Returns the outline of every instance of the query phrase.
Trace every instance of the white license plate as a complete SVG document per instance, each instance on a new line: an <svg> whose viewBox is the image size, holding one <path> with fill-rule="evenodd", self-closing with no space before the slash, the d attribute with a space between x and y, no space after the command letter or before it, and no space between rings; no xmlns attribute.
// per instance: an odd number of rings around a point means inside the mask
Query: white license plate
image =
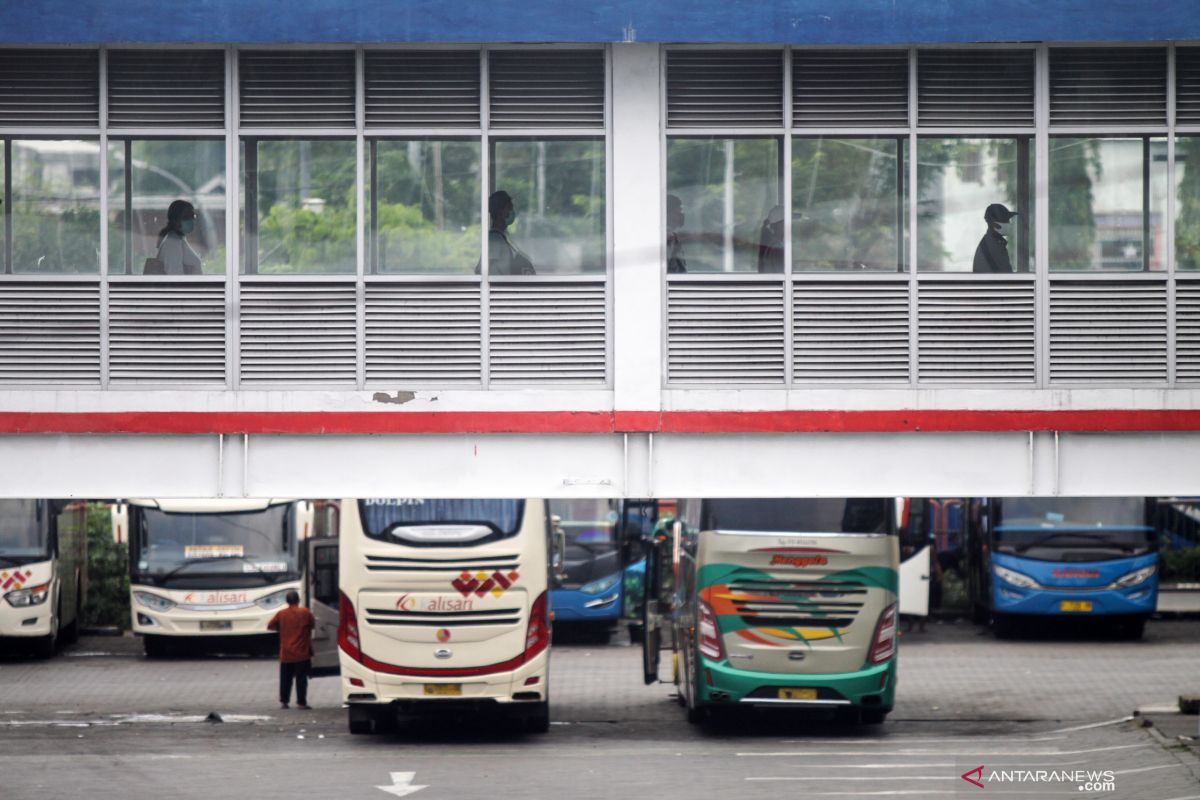
<svg viewBox="0 0 1200 800"><path fill-rule="evenodd" d="M228 620L215 620L211 621L202 621L199 623L201 631L228 631L232 629L232 622Z"/></svg>

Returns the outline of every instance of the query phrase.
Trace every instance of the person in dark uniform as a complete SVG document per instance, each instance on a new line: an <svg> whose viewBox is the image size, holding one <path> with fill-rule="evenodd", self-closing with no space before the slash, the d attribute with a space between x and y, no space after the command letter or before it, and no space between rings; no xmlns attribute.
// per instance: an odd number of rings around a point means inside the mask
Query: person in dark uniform
<svg viewBox="0 0 1200 800"><path fill-rule="evenodd" d="M667 256L667 272L673 274L687 273L687 267L682 244L679 238L679 233L685 222L681 199L676 195L669 193L666 197L666 218L667 238L666 242Z"/></svg>
<svg viewBox="0 0 1200 800"><path fill-rule="evenodd" d="M978 246L974 256L973 273L1012 273L1013 269L1008 251L1006 237L1011 233L1012 219L1018 212L1008 210L1003 204L993 203L986 208L984 218L988 225L988 229Z"/></svg>

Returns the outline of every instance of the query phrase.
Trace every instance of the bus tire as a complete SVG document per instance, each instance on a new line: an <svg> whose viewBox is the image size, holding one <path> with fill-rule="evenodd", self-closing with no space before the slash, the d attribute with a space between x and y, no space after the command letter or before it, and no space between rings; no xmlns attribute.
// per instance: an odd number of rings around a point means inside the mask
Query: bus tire
<svg viewBox="0 0 1200 800"><path fill-rule="evenodd" d="M34 649L35 656L41 659L50 659L55 655L57 648L57 638L54 632L35 640Z"/></svg>
<svg viewBox="0 0 1200 800"><path fill-rule="evenodd" d="M145 656L149 659L160 659L168 657L171 653L171 643L166 637L155 635L144 635L143 642Z"/></svg>
<svg viewBox="0 0 1200 800"><path fill-rule="evenodd" d="M709 720L710 716L707 708L701 707L697 707L689 705L686 711L686 717L689 724L695 725L699 725L703 724Z"/></svg>
<svg viewBox="0 0 1200 800"><path fill-rule="evenodd" d="M865 708L861 710L860 719L863 724L872 725L876 725L881 724L885 721L889 711L877 708Z"/></svg>
<svg viewBox="0 0 1200 800"><path fill-rule="evenodd" d="M1146 618L1136 618L1127 620L1121 625L1120 632L1121 638L1128 641L1138 641L1143 639L1146 622Z"/></svg>
<svg viewBox="0 0 1200 800"><path fill-rule="evenodd" d="M78 642L81 632L82 620L81 597L79 585L77 581L76 588L76 596L74 617L70 625L65 628L63 638L65 644L73 644Z"/></svg>
<svg viewBox="0 0 1200 800"><path fill-rule="evenodd" d="M1012 639L1016 631L1016 623L1011 615L997 613L993 615L993 631L997 639Z"/></svg>
<svg viewBox="0 0 1200 800"><path fill-rule="evenodd" d="M543 734L548 733L550 726L550 710L548 701L544 701L537 704L525 713L524 718L524 729L527 733L538 734Z"/></svg>
<svg viewBox="0 0 1200 800"><path fill-rule="evenodd" d="M973 603L972 608L972 621L977 625L986 625L988 622L988 614L985 606L981 603Z"/></svg>
<svg viewBox="0 0 1200 800"><path fill-rule="evenodd" d="M349 733L353 735L370 735L376 731L375 721L379 718L374 709L367 707L350 706L347 713Z"/></svg>

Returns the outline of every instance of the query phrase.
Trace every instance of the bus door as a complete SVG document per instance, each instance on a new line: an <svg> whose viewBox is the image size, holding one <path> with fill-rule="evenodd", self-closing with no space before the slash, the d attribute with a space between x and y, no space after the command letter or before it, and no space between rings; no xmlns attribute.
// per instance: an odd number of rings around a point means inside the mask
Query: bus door
<svg viewBox="0 0 1200 800"><path fill-rule="evenodd" d="M929 616L930 563L932 550L925 526L929 524L937 525L936 520L943 509L940 501L930 500L928 514L910 515L910 502L908 498L897 498L896 509L898 530L900 535L901 561L899 572L899 610L902 615Z"/></svg>
<svg viewBox="0 0 1200 800"><path fill-rule="evenodd" d="M337 640L339 617L339 574L338 539L312 539L308 541L308 564L306 588L310 607L316 622L313 638L313 654L312 665L314 673L337 673L339 661Z"/></svg>
<svg viewBox="0 0 1200 800"><path fill-rule="evenodd" d="M673 630L668 630L673 611L672 607L677 565L677 548L681 532L681 521L673 520L668 529L658 525L646 551L645 584L645 599L642 611L643 634L642 638L644 682L650 685L659 681L660 655L666 632L673 648L674 642Z"/></svg>

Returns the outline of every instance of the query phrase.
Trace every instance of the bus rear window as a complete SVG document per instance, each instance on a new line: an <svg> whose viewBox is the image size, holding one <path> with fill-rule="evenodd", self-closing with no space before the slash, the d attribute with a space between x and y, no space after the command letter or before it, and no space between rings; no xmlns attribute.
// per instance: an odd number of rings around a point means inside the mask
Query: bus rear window
<svg viewBox="0 0 1200 800"><path fill-rule="evenodd" d="M819 532L870 533L890 533L889 514L893 501L889 498L789 498L785 499L714 499L703 502L704 513L701 522L702 530L747 531L781 533L815 533Z"/></svg>
<svg viewBox="0 0 1200 800"><path fill-rule="evenodd" d="M478 500L399 498L369 498L359 500L358 504L364 532L369 538L412 546L440 547L476 545L511 537L517 533L523 518L524 500Z"/></svg>

